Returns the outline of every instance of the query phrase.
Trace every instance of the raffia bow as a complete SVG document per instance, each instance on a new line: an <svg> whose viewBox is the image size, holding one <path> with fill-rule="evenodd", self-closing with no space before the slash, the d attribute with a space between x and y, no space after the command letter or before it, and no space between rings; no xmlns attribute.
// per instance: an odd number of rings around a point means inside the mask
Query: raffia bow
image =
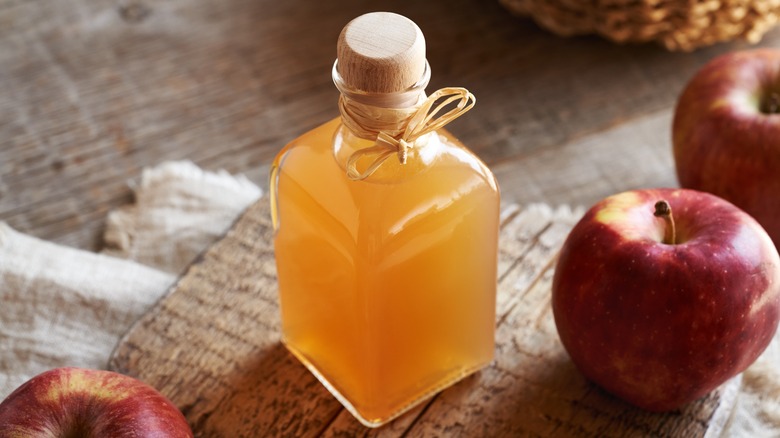
<svg viewBox="0 0 780 438"><path fill-rule="evenodd" d="M377 133L375 142L373 146L356 151L347 159L347 176L352 180L362 180L372 175L391 155L397 155L400 163L405 165L408 154L408 149L414 147L417 141L427 134L441 128L454 120L472 108L476 100L473 94L464 88L453 87L439 89L422 102L419 107L414 108L403 130L382 129ZM350 114L349 108L345 108L346 104L342 99L341 105L343 118L346 125L351 128L355 125L359 136L366 137L359 133L362 129L358 120ZM360 159L367 156L376 156L370 165L362 172L358 171L357 164ZM442 113L444 109L457 101L454 107Z"/></svg>

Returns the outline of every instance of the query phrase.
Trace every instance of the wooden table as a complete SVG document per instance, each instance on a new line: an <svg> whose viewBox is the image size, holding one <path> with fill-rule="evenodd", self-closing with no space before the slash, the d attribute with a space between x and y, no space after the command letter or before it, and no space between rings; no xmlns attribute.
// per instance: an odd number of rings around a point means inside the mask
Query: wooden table
<svg viewBox="0 0 780 438"><path fill-rule="evenodd" d="M550 293L556 257L565 237L583 212L564 207L553 209L543 203L503 210L498 251L495 356L488 366L426 400L385 426L371 430L360 424L281 343L278 283L273 248L269 201L265 197L248 208L221 240L210 247L189 267L167 294L128 330L110 356L109 369L135 377L155 387L181 409L197 438L284 437L323 438L346 437L381 438L424 437L544 437L621 438L634 437L713 438L721 436L739 393L741 374L700 399L667 413L651 413L632 406L604 392L578 372L560 342L553 319Z"/></svg>
<svg viewBox="0 0 780 438"><path fill-rule="evenodd" d="M493 169L500 181L504 204L541 202L587 206L606 195L631 188L676 185L670 149L670 128L675 100L688 79L704 62L721 53L748 47L739 41L689 53L669 53L654 45L618 46L594 37L562 39L540 30L533 22L510 15L494 1L458 0L417 2L412 0L277 1L259 0L0 0L0 218L20 231L68 245L92 250L99 249L107 211L132 201L131 183L143 168L168 160L188 159L205 168L245 173L264 186L269 161L284 144L310 128L337 116L337 92L330 79L337 35L348 20L367 11L392 10L414 19L425 32L433 75L429 91L444 86L465 86L478 97L476 109L449 127ZM780 30L767 33L761 46L780 44Z"/></svg>
<svg viewBox="0 0 780 438"><path fill-rule="evenodd" d="M533 22L510 15L495 1L473 0L396 1L382 0L347 0L338 2L245 0L0 0L0 218L22 232L77 247L98 250L107 211L133 201L129 182L138 178L140 169L168 160L188 159L205 168L247 173L254 181L265 184L267 164L287 141L338 114L330 74L338 32L348 20L367 11L392 10L415 19L426 35L433 78L429 90L452 85L466 86L479 98L476 109L450 126L452 131L475 150L497 174L505 201L524 204L533 201L587 205L608 194L633 187L676 185L670 152L670 121L676 97L693 72L716 54L747 47L744 42L725 44L691 53L669 53L655 45L617 46L595 37L563 39L540 30ZM780 43L780 31L767 34L762 46Z"/></svg>

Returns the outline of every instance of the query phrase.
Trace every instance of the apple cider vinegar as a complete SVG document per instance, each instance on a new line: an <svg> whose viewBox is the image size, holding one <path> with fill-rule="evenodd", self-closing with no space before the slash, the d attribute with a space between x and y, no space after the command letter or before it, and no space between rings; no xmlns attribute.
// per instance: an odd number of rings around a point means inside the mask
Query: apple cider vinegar
<svg viewBox="0 0 780 438"><path fill-rule="evenodd" d="M334 79L342 93L341 116L292 141L278 154L271 171L271 192L282 323L283 342L361 422L369 426L381 425L493 360L499 195L494 177L484 164L432 119L422 122L434 128L409 133L416 119L436 111L436 94L426 100L423 91L429 72L422 53L422 67L408 83L377 91L381 87L360 85L361 94L355 94L354 74L365 76L365 66L347 64L358 55L346 53L342 46L381 45L384 38L421 41L421 32L409 19L390 13L373 13L354 19L342 33ZM392 96L396 105L385 111L377 105L378 116L365 121L351 115L347 95L360 99ZM367 136L366 127L385 116L387 125L402 124L401 135L388 128ZM452 88L438 91L445 101L454 91L461 113L472 96ZM411 122L394 112L409 96ZM385 62L397 70L412 61ZM397 80L400 72L385 75ZM359 111L371 110L354 104Z"/></svg>

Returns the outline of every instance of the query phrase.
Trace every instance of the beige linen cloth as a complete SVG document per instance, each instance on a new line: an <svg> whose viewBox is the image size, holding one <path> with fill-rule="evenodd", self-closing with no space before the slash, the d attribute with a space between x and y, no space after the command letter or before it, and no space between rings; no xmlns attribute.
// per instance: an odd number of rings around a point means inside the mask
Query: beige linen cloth
<svg viewBox="0 0 780 438"><path fill-rule="evenodd" d="M47 369L62 366L103 368L119 338L137 318L153 305L172 284L178 275L195 257L224 233L243 210L261 196L261 190L243 176L235 176L222 172L205 172L189 162L170 162L144 171L135 190L136 203L111 213L107 219L105 239L110 249L98 254L56 245L19 233L0 221L0 400L29 378ZM725 432L728 437L780 437L780 335L761 358L745 372L736 410Z"/></svg>
<svg viewBox="0 0 780 438"><path fill-rule="evenodd" d="M47 369L62 366L104 368L120 336L161 297L191 260L224 233L243 210L261 195L261 190L243 176L235 177L225 172L213 173L203 171L190 162L171 162L144 171L135 192L135 204L109 214L105 239L111 249L99 254L57 245L21 234L0 221L0 400L29 378Z"/></svg>

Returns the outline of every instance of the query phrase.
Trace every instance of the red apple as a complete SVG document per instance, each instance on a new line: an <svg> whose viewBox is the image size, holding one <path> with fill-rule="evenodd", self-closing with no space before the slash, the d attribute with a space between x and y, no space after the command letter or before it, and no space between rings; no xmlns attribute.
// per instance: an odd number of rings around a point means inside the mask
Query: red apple
<svg viewBox="0 0 780 438"><path fill-rule="evenodd" d="M656 189L624 192L604 199L591 208L571 231L562 248L553 280L552 303L555 322L563 345L576 365L585 376L613 394L637 406L652 411L672 410L699 398L748 367L767 346L777 329L780 312L780 258L768 235L754 219L730 203L710 194L686 189ZM667 205L671 216L664 216Z"/></svg>
<svg viewBox="0 0 780 438"><path fill-rule="evenodd" d="M145 438L164 438L193 437L192 433L183 415L171 402L150 386L134 378L113 372L75 368L59 368L37 375L12 392L0 405L0 437L41 437L64 438L78 437Z"/></svg>
<svg viewBox="0 0 780 438"><path fill-rule="evenodd" d="M756 49L723 55L708 63L692 78L678 100L673 121L673 147L678 179L682 187L710 192L733 203L754 217L767 231L776 245L780 246L780 49Z"/></svg>

